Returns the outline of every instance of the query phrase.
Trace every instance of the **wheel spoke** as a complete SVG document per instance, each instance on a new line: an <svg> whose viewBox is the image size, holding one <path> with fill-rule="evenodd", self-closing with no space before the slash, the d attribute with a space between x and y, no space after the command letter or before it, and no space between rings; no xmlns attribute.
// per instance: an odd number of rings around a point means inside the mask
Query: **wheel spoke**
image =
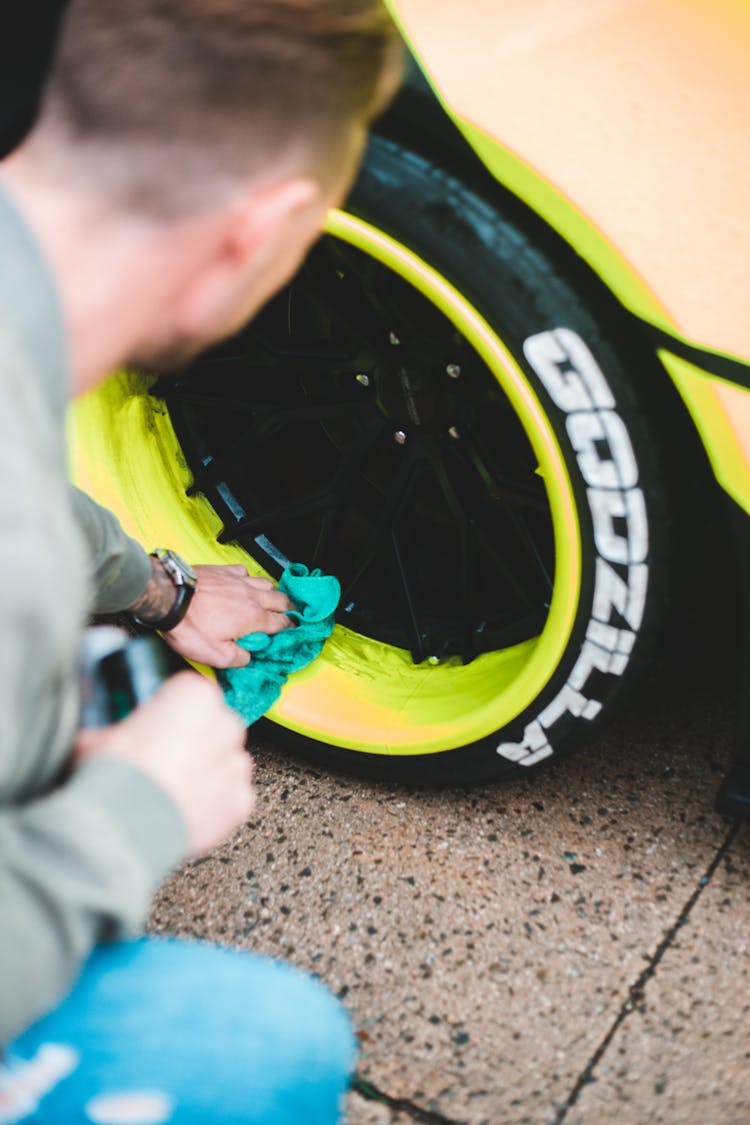
<svg viewBox="0 0 750 1125"><path fill-rule="evenodd" d="M378 521L373 526L369 537L352 568L352 574L343 592L342 600L347 600L352 596L354 588L379 555L383 541L390 533L400 511L411 497L419 470L421 466L414 456L407 454L393 478L388 492L384 499Z"/></svg>
<svg viewBox="0 0 750 1125"><path fill-rule="evenodd" d="M496 548L490 535L474 520L467 515L474 506L474 496L464 496L463 500L459 497L441 459L437 456L432 463L432 467L449 508L455 519L464 539L471 536L479 547L490 555L498 572L502 575L505 582L511 587L518 599L530 606L534 604L534 590L529 588L527 584L519 578L514 568L509 565L505 554Z"/></svg>
<svg viewBox="0 0 750 1125"><path fill-rule="evenodd" d="M546 503L537 486L509 481L499 473L491 473L472 440L470 434L463 444L471 462L485 486L484 495L488 497L493 507L499 505L513 528L518 542L524 551L532 568L540 574L546 591L551 591L553 583L549 570L541 554L524 516L524 511L546 511ZM538 599L538 590L532 595Z"/></svg>
<svg viewBox="0 0 750 1125"><path fill-rule="evenodd" d="M218 456L194 474L194 480L188 494L203 492L224 480L233 463L255 450L285 429L300 423L310 425L316 422L324 422L362 412L363 403L352 402L329 403L324 405L311 405L275 410L266 407L261 411L257 411L253 424L244 430L240 437Z"/></svg>
<svg viewBox="0 0 750 1125"><path fill-rule="evenodd" d="M308 515L326 511L334 504L331 495L327 491L310 494L282 506L266 510L259 514L235 520L221 532L217 538L220 543L229 543L244 537L252 538L257 534Z"/></svg>
<svg viewBox="0 0 750 1125"><path fill-rule="evenodd" d="M318 297L327 299L327 306L337 329L345 339L353 337L361 341L375 341L382 336L384 331L382 321L374 312L370 303L364 295L360 279L353 280L348 273L337 270L326 269L314 255L307 262L303 270L303 276L312 282Z"/></svg>
<svg viewBox="0 0 750 1125"><path fill-rule="evenodd" d="M539 489L537 481L526 482L511 478L498 469L491 470L472 435L471 429L467 427L466 436L462 446L467 455L486 488L493 498L503 502L510 506L520 506L546 512L548 505L544 492Z"/></svg>
<svg viewBox="0 0 750 1125"><path fill-rule="evenodd" d="M419 623L414 592L410 581L408 569L404 562L396 531L392 529L386 554L387 562L401 601L408 647L415 665L423 662L427 656L424 643L425 635Z"/></svg>
<svg viewBox="0 0 750 1125"><path fill-rule="evenodd" d="M311 566L315 567L320 565L330 544L338 525L344 517L346 509L360 483L359 472L367 460L373 447L383 435L385 424L381 418L370 423L361 436L352 443L344 456L331 484L331 490L335 497L335 504L325 513L311 558Z"/></svg>
<svg viewBox="0 0 750 1125"><path fill-rule="evenodd" d="M211 355L211 367L222 372L268 369L294 375L303 372L318 370L322 372L337 371L348 365L355 368L367 360L359 354L362 349L344 350L331 346L330 342L320 343L314 340L305 341L304 345L298 344L289 336L282 339L272 339L254 326L247 329L237 338L236 351L217 351Z"/></svg>
<svg viewBox="0 0 750 1125"><path fill-rule="evenodd" d="M165 401L169 407L176 403L223 409L240 413L254 414L263 407L256 400L245 398L224 396L220 396L189 387L176 386L171 388L159 384L151 393L156 397Z"/></svg>

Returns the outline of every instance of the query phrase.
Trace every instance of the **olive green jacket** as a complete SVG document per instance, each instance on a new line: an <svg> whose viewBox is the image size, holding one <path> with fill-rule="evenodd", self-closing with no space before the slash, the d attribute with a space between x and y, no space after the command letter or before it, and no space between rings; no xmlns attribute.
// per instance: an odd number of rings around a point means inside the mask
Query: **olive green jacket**
<svg viewBox="0 0 750 1125"><path fill-rule="evenodd" d="M154 889L185 852L185 826L168 796L139 770L111 759L91 757L81 768L70 770L70 752L78 711L78 645L88 612L124 609L144 592L151 569L147 554L123 532L115 518L67 484L64 419L70 383L63 323L51 276L32 237L0 185L0 1044L6 1043L64 996L94 944L141 928Z"/></svg>

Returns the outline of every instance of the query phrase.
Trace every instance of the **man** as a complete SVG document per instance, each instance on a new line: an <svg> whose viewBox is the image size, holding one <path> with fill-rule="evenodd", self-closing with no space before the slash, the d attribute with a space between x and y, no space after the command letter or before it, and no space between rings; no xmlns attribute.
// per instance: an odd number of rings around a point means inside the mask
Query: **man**
<svg viewBox="0 0 750 1125"><path fill-rule="evenodd" d="M3 641L0 672L0 1042L8 1045L0 1082L0 1121L332 1121L351 1056L350 1036L324 990L285 969L227 952L188 949L156 943L120 943L92 950L138 929L160 879L183 857L206 854L248 817L253 806L252 769L239 724L215 685L188 672L172 678L151 701L114 727L77 733L77 648L87 611L130 608L140 620L162 628L172 647L185 656L225 667L248 659L233 641L250 630L285 628L287 602L270 583L251 579L239 568L198 568L196 590L182 560L146 555L108 514L65 484L62 422L67 398L91 388L126 361L164 370L241 326L296 269L331 206L340 201L356 171L368 124L399 80L400 56L394 29L377 0L71 0L36 127L4 167L0 184L0 460L0 617Z"/></svg>

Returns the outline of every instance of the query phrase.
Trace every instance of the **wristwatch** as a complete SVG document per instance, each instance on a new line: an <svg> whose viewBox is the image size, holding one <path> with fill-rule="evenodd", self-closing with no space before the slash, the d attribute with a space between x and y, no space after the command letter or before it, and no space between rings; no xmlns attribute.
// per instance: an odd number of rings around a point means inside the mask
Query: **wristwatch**
<svg viewBox="0 0 750 1125"><path fill-rule="evenodd" d="M192 567L173 550L160 548L151 552L151 556L158 560L174 585L176 593L175 601L169 611L159 620L146 622L133 615L133 620L139 625L162 632L170 631L183 620L186 615L197 586L197 576Z"/></svg>

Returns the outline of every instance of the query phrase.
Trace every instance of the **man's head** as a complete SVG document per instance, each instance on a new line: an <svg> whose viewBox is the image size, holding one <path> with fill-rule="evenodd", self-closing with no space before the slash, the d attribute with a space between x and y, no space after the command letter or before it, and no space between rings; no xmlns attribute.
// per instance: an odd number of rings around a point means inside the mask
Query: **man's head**
<svg viewBox="0 0 750 1125"><path fill-rule="evenodd" d="M70 0L37 125L24 148L36 174L91 202L114 223L126 217L168 232L191 232L196 255L200 238L214 239L216 252L202 255L199 267L189 267L190 254L177 255L191 275L175 288L173 308L161 308L161 321L142 343L140 359L175 358L239 326L293 271L319 229L328 207L340 201L356 170L368 124L394 91L401 67L400 41L381 0L85 0Z"/></svg>
<svg viewBox="0 0 750 1125"><path fill-rule="evenodd" d="M365 126L382 105L390 75L399 58L397 35L381 0L117 0L72 0L62 30L45 100L40 132L48 144L65 146L66 159L74 149L83 174L88 168L105 189L127 205L166 216L188 212L285 160L310 170L327 186L337 181L351 154L352 130Z"/></svg>

